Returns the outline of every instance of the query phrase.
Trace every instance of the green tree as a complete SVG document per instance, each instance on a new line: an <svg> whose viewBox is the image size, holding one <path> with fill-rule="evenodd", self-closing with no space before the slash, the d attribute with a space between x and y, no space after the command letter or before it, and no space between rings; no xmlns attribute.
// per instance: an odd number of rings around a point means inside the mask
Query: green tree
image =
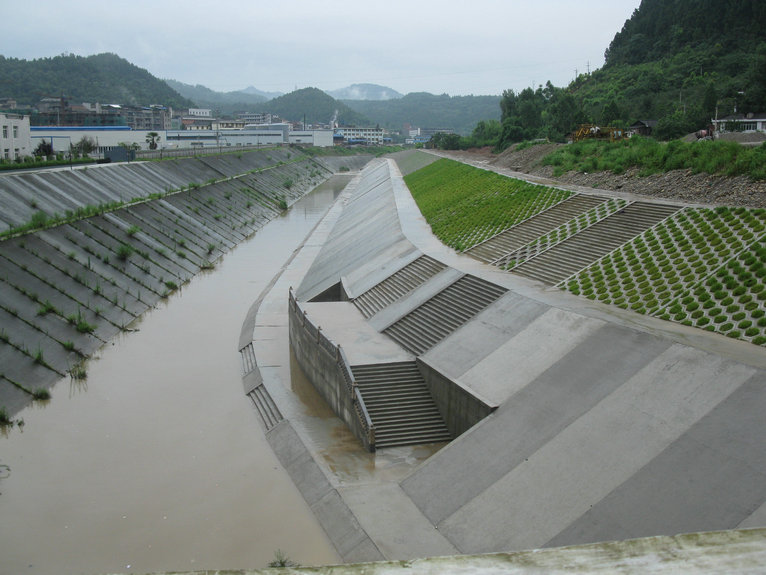
<svg viewBox="0 0 766 575"><path fill-rule="evenodd" d="M615 124L621 117L621 113L620 109L618 105L614 99L610 99L608 103L604 107L601 117L601 123L606 126L610 126Z"/></svg>
<svg viewBox="0 0 766 575"><path fill-rule="evenodd" d="M470 143L473 147L497 146L502 130L502 124L496 120L491 120L485 121L483 120L478 123L471 136Z"/></svg>
<svg viewBox="0 0 766 575"><path fill-rule="evenodd" d="M462 148L461 143L461 138L457 133L437 132L432 137L430 143L433 148L445 150L457 150Z"/></svg>
<svg viewBox="0 0 766 575"><path fill-rule="evenodd" d="M149 145L149 150L156 150L158 146L158 142L160 139L159 133L151 131L147 133L146 137L146 141Z"/></svg>
<svg viewBox="0 0 766 575"><path fill-rule="evenodd" d="M53 156L54 154L52 143L42 139L34 150L33 154L38 157L44 157Z"/></svg>
<svg viewBox="0 0 766 575"><path fill-rule="evenodd" d="M86 156L92 152L96 149L96 145L95 141L91 138L87 136L83 136L78 142L72 145L72 150L75 155Z"/></svg>

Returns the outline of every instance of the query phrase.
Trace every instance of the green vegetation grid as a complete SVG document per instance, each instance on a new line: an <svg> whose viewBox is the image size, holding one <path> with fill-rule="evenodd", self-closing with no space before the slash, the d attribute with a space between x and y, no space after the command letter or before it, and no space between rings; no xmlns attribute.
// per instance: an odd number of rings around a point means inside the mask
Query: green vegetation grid
<svg viewBox="0 0 766 575"><path fill-rule="evenodd" d="M602 258L560 285L575 294L627 309L715 332L761 345L766 344L766 278L766 210L720 207L715 209L701 208L685 208Z"/></svg>
<svg viewBox="0 0 766 575"><path fill-rule="evenodd" d="M573 294L610 305L766 346L766 209L722 207L713 208L686 207L682 209L560 283L559 287ZM442 242L458 249L466 249L534 215L571 195L567 192L515 180L450 160L441 159L407 176L405 180L428 223ZM566 238L619 209L625 202L616 200L580 216L529 243L522 251L530 252L525 259ZM506 260L497 263L509 269L520 262Z"/></svg>

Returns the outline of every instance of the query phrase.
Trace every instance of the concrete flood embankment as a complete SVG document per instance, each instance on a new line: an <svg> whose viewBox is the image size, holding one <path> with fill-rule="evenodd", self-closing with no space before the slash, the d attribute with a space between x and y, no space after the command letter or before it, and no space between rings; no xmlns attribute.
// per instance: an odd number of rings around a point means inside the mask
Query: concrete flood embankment
<svg viewBox="0 0 766 575"><path fill-rule="evenodd" d="M6 239L0 246L0 406L12 415L30 402L37 390L48 387L69 372L75 377L82 377L81 362L121 330L129 329L130 323L201 271L212 268L219 257L263 226L285 208L332 174L333 160L316 160L296 149L273 149L158 162L148 162L0 176L0 219L6 232L37 220L38 224L63 220L67 223ZM342 166L358 167L370 158L366 156L340 159Z"/></svg>
<svg viewBox="0 0 766 575"><path fill-rule="evenodd" d="M465 553L483 553L688 532L759 527L766 521L766 465L763 454L766 360L760 347L582 299L445 249L430 233L393 162L366 167L319 249L314 244L310 262L302 267L295 297L325 338L341 346L351 366L401 361L379 352L391 325L438 301L436 297L469 275L504 288L504 292L465 323L457 324L424 349L409 349L423 370L440 375L429 382L434 396L446 391L447 406L462 403L466 392L489 407L467 430L427 459L391 478L360 473L358 482L340 473L311 437L301 436L338 495L343 512L364 530L364 550L372 546L389 560L436 554L451 546ZM450 277L438 272L367 320L351 302L398 273L424 254L451 267ZM299 363L312 378L311 354L323 350L293 345ZM417 325L423 341L442 323L439 314ZM324 524L329 533L343 531L329 521ZM299 488L307 472L293 474Z"/></svg>

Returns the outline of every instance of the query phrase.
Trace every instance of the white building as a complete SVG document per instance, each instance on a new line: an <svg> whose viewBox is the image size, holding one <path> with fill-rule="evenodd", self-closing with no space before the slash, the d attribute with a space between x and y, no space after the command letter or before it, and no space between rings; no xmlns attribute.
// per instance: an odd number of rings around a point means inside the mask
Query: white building
<svg viewBox="0 0 766 575"><path fill-rule="evenodd" d="M364 143L379 145L383 143L383 130L380 128L371 128L349 127L344 126L336 129L335 134L342 137L347 143L366 142Z"/></svg>
<svg viewBox="0 0 766 575"><path fill-rule="evenodd" d="M216 130L154 130L158 136L158 150L185 148L225 148L247 146L269 146L293 143L323 147L333 146L333 132L329 130L309 130L297 132L290 132L288 124L250 125L244 129ZM104 127L89 127L42 126L31 128L32 151L42 139L51 143L55 152L66 153L83 138L91 139L96 147L94 156L98 156L124 144L135 145L140 149L148 149L147 137L150 131L146 130L132 130L126 126ZM27 137L29 140L29 130L27 126ZM24 152L30 156L31 152Z"/></svg>
<svg viewBox="0 0 766 575"><path fill-rule="evenodd" d="M320 147L329 147L333 146L333 131L328 129L326 130L309 130L291 131L289 134L289 144L310 145Z"/></svg>
<svg viewBox="0 0 766 575"><path fill-rule="evenodd" d="M20 114L6 113L0 113L0 123L1 127L0 136L0 152L2 159L12 161L27 156L32 156L34 150L30 135L30 125L29 116L25 116Z"/></svg>
<svg viewBox="0 0 766 575"><path fill-rule="evenodd" d="M248 124L268 124L280 122L280 118L278 116L267 113L255 113L250 112L246 113L242 113L238 114L238 118Z"/></svg>

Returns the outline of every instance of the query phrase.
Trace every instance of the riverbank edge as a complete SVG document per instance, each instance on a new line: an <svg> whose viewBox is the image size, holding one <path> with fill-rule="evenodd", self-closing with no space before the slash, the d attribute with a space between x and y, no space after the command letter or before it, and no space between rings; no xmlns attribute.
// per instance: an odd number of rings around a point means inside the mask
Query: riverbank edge
<svg viewBox="0 0 766 575"><path fill-rule="evenodd" d="M383 561L385 557L365 531L317 461L289 419L282 419L270 428L261 417L257 417L271 448L312 511L340 556L344 563ZM243 359L243 387L246 395L261 385L269 396L277 395L275 387L282 385L274 369L258 365L257 359L248 365L247 357L256 341L270 338L256 331L278 333L287 327L287 293L297 272L302 275L313 260L343 210L343 205L354 192L358 179L357 175L347 185L257 298L246 314L240 334L239 349ZM275 323L275 315L266 309L284 307L282 326Z"/></svg>

